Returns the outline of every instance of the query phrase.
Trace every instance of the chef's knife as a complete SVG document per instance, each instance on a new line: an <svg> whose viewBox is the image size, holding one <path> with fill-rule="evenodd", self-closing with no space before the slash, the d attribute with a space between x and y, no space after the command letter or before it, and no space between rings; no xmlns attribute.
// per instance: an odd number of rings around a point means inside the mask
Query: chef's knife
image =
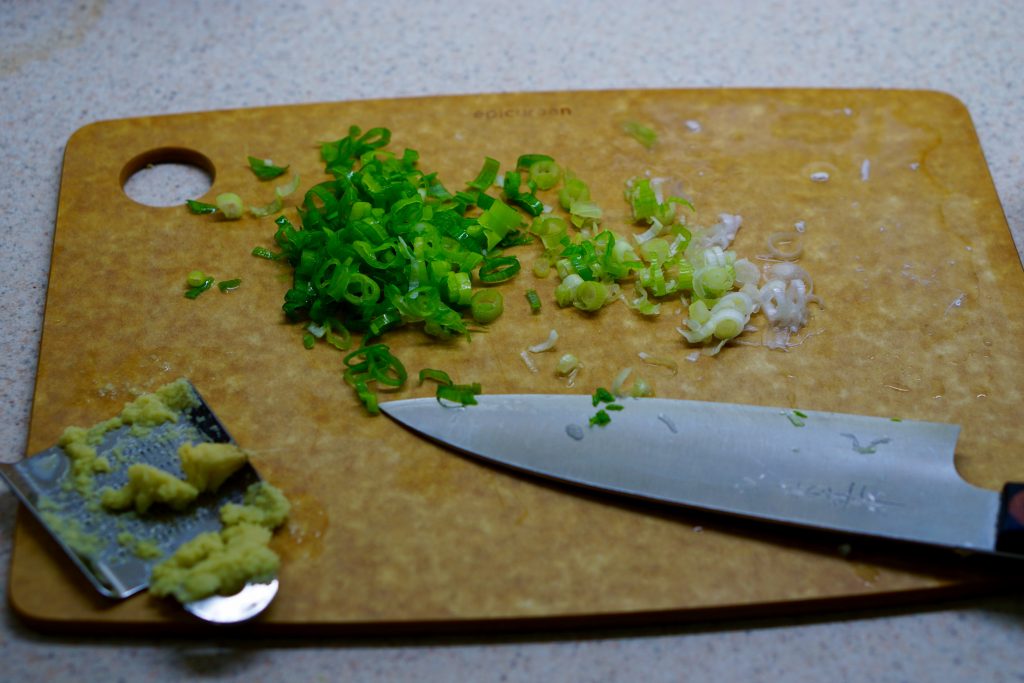
<svg viewBox="0 0 1024 683"><path fill-rule="evenodd" d="M451 407L431 398L390 401L379 406L387 415L418 433L461 452L525 472L611 493L772 521L980 552L1024 556L1024 484L1007 484L1001 492L975 487L961 478L954 465L954 450L960 428L952 424L733 404L651 398L620 400L608 424L590 424L599 409L589 395L478 395L478 405Z"/></svg>

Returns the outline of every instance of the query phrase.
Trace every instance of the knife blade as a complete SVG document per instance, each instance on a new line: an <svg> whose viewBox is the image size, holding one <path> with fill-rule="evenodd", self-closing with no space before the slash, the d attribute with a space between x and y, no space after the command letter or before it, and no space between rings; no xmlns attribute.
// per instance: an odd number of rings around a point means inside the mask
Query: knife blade
<svg viewBox="0 0 1024 683"><path fill-rule="evenodd" d="M999 492L967 483L955 469L954 452L960 428L952 424L817 411L658 398L622 399L609 424L589 424L598 409L589 395L510 394L477 396L478 405L451 407L429 397L382 402L382 412L417 433L457 451L527 473L615 494L788 524L980 552L1024 556L1024 484L1009 483Z"/></svg>

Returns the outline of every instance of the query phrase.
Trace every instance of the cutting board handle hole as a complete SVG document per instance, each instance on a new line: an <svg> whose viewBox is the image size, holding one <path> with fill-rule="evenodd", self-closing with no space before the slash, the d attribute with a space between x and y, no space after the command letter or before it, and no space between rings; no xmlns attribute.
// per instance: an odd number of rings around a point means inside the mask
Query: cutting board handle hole
<svg viewBox="0 0 1024 683"><path fill-rule="evenodd" d="M122 169L120 183L126 195L139 204L157 207L182 206L187 199L197 199L207 193L213 185L215 170L213 163L204 155L191 149L175 147L163 147L144 152L130 160Z"/></svg>

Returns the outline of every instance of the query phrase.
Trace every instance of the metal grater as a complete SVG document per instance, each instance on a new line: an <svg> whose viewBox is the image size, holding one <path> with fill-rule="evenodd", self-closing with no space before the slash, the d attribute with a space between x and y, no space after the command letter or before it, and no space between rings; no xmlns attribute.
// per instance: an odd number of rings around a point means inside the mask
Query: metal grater
<svg viewBox="0 0 1024 683"><path fill-rule="evenodd" d="M261 479L249 463L224 482L215 494L205 493L181 513L154 506L143 516L134 511L110 512L99 506L98 496L85 497L63 483L71 462L61 446L54 446L14 464L0 463L0 473L18 497L101 594L113 598L124 598L147 588L152 567L175 551L180 545L201 533L220 530L219 508L227 502L241 503L246 489ZM106 487L119 488L127 482L127 468L134 463L145 463L183 477L177 452L181 444L207 442L225 443L234 441L192 384L188 384L197 399L197 405L182 413L177 422L152 427L144 436L132 435L130 426L123 426L106 433L102 442L96 449L98 455L108 457L113 471L94 474L94 492ZM125 534L155 544L162 554L148 559L137 556L132 545L126 545L118 539ZM90 540L86 550L64 531L69 525L77 525L78 530Z"/></svg>

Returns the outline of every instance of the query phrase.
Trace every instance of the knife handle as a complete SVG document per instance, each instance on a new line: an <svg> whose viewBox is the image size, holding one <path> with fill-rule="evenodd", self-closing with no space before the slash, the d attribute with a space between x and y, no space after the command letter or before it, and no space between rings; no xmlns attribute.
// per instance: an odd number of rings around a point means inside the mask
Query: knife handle
<svg viewBox="0 0 1024 683"><path fill-rule="evenodd" d="M1020 555L1024 555L1024 483L1009 483L1004 486L1001 496L1000 510L997 520L996 551Z"/></svg>

